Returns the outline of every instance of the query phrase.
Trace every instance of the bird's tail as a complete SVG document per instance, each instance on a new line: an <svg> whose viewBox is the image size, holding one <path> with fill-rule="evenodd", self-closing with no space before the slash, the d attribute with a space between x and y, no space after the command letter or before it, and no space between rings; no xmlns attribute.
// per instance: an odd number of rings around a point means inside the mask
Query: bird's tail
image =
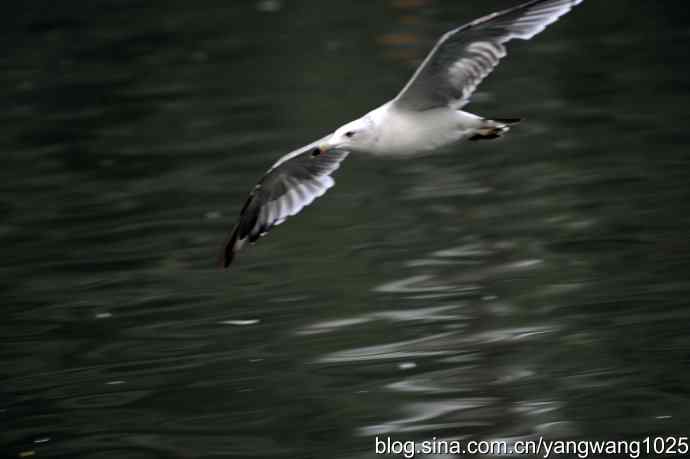
<svg viewBox="0 0 690 459"><path fill-rule="evenodd" d="M474 133L468 139L473 141L477 140L488 140L500 137L508 131L512 125L519 123L522 120L519 118L496 118L492 119L484 119L483 125Z"/></svg>

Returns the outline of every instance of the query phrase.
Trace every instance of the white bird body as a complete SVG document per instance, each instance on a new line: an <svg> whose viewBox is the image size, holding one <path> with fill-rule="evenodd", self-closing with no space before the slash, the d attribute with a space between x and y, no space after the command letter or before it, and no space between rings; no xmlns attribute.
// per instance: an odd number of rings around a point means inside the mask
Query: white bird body
<svg viewBox="0 0 690 459"><path fill-rule="evenodd" d="M446 106L434 108L419 112L398 108L393 101L389 101L353 123L358 123L362 120L369 125L373 125L373 130L378 134L369 142L365 142L360 152L368 153L378 156L411 156L422 155L446 149L473 135L487 123L484 119L476 115ZM356 153L360 149L350 149Z"/></svg>
<svg viewBox="0 0 690 459"><path fill-rule="evenodd" d="M480 140L501 137L517 119L487 119L461 110L479 84L507 54L506 44L514 39L529 40L584 0L530 0L518 6L482 17L444 34L396 97L360 118L348 123L321 139L287 154L274 163L251 192L241 212L239 221L232 232L221 256L222 265L227 267L246 242L254 242L288 217L296 214L334 185L331 176L350 152L387 156L407 157L434 152L456 145L463 140Z"/></svg>

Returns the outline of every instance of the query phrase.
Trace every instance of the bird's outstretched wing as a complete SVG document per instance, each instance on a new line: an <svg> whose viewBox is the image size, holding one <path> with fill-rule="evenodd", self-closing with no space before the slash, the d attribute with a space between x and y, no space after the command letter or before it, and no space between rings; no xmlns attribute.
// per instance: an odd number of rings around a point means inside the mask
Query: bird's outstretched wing
<svg viewBox="0 0 690 459"><path fill-rule="evenodd" d="M254 242L269 231L272 227L281 223L288 217L297 214L300 210L325 193L335 183L331 175L348 155L348 151L332 150L323 152L317 147L328 139L328 136L282 157L264 174L250 194L241 211L239 219L223 249L219 262L224 267L228 267L233 260L235 255L247 241Z"/></svg>
<svg viewBox="0 0 690 459"><path fill-rule="evenodd" d="M529 40L583 0L532 0L518 6L482 17L470 23L454 29L443 35L416 71L410 80L393 101L398 108L419 111L437 107L448 106L458 109L465 105L477 86L494 68L506 54L505 44L512 39Z"/></svg>

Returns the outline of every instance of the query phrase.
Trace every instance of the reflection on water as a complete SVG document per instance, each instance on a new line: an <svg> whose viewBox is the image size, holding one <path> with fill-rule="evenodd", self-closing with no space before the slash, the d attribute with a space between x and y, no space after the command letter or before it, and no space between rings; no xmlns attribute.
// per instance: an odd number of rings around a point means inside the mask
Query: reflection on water
<svg viewBox="0 0 690 459"><path fill-rule="evenodd" d="M650 434L682 434L690 423L688 307L690 159L688 155L687 10L683 2L589 2L529 45L518 43L504 65L483 85L471 108L484 114L527 118L506 140L462 147L457 153L407 162L352 157L338 173L336 189L245 253L229 273L212 270L217 248L257 176L278 156L394 95L435 37L453 25L514 2L389 1L375 4L342 2L318 12L309 2L260 1L151 4L104 1L8 7L4 29L2 143L4 166L0 171L0 234L4 259L0 283L7 317L0 324L0 415L4 422L2 449L6 457L181 458L214 457L374 457L373 437L468 439L637 439Z"/></svg>

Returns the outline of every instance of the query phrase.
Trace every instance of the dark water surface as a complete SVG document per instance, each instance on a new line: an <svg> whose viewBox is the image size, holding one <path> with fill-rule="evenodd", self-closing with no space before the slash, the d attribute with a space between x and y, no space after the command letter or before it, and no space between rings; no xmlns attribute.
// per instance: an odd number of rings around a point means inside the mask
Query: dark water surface
<svg viewBox="0 0 690 459"><path fill-rule="evenodd" d="M19 2L4 9L1 34L0 195L1 288L5 314L0 324L0 456L75 458L203 458L207 457L374 458L374 436L421 439L637 439L656 434L687 434L690 423L690 149L690 12L685 1L589 1L528 44L516 43L501 67L483 84L469 109L488 116L523 116L527 120L501 141L466 144L455 153L408 162L351 157L337 174L338 185L329 194L241 255L228 273L214 270L216 253L254 181L278 157L393 97L436 38L449 27L516 2L428 0L371 2L245 1L111 1Z"/></svg>

